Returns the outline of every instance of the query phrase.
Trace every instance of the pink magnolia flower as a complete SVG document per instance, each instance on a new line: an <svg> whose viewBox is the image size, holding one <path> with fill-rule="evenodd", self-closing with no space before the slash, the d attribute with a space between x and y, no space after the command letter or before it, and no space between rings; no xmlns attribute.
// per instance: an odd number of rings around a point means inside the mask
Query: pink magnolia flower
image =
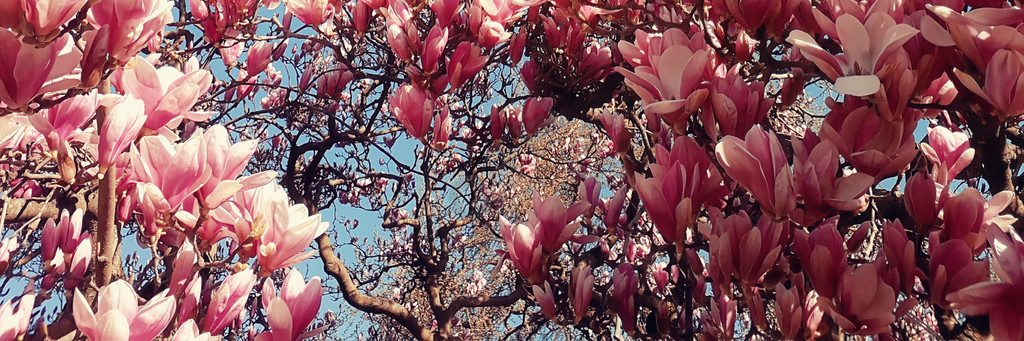
<svg viewBox="0 0 1024 341"><path fill-rule="evenodd" d="M454 23L454 21L458 19L457 15L463 7L458 0L437 0L430 4L430 8L434 13L437 21L437 25L445 28Z"/></svg>
<svg viewBox="0 0 1024 341"><path fill-rule="evenodd" d="M97 299L97 311L94 313L84 295L76 289L74 294L73 313L76 327L91 340L152 340L161 334L173 317L176 306L174 298L168 295L166 290L149 299L145 305L140 306L135 292L130 284L122 280L118 280L100 289Z"/></svg>
<svg viewBox="0 0 1024 341"><path fill-rule="evenodd" d="M1024 82L1020 78L1020 74L1024 72L1024 54L1016 50L998 50L993 55L988 64L984 77L984 85L980 86L974 78L958 69L953 72L966 88L992 105L997 111L996 116L1004 120L1024 114Z"/></svg>
<svg viewBox="0 0 1024 341"><path fill-rule="evenodd" d="M1024 46L1024 32L1019 31L1017 27L1022 19L1022 13L1019 8L990 8L982 10L973 10L962 13L959 9L955 9L945 6L929 4L927 8L946 23L946 30L937 24L928 30L923 30L924 37L934 44L940 46L956 46L963 55L980 70L987 70L997 51L1003 50L1020 51ZM1004 72L1000 77L1010 76L1009 72Z"/></svg>
<svg viewBox="0 0 1024 341"><path fill-rule="evenodd" d="M617 268L613 271L612 278L611 307L618 315L622 321L623 329L628 332L632 332L635 326L636 313L635 312L634 296L638 288L639 283L636 273L631 265L626 263L620 263Z"/></svg>
<svg viewBox="0 0 1024 341"><path fill-rule="evenodd" d="M487 55L483 55L480 47L470 42L464 41L457 46L448 59L446 65L446 71L449 78L449 82L452 88L459 88L467 82L475 77L483 68L489 60ZM444 1L439 0L434 3Z"/></svg>
<svg viewBox="0 0 1024 341"><path fill-rule="evenodd" d="M533 228L523 224L516 224L515 226L504 217L500 217L500 222L502 236L505 242L505 256L509 258L522 275L531 283L537 284L543 282L547 275L546 269L543 263L545 261L542 248Z"/></svg>
<svg viewBox="0 0 1024 341"><path fill-rule="evenodd" d="M820 135L835 144L841 155L855 167L858 172L878 177L894 174L906 168L917 155L913 134L919 120L887 121L880 117L874 109L866 105L852 107L848 104L837 104L830 100L826 100L828 105L832 108L821 128Z"/></svg>
<svg viewBox="0 0 1024 341"><path fill-rule="evenodd" d="M886 284L900 292L910 295L914 286L917 269L915 261L916 257L914 244L910 242L903 225L898 219L894 221L884 221L882 225L883 251L876 259L875 265Z"/></svg>
<svg viewBox="0 0 1024 341"><path fill-rule="evenodd" d="M47 46L39 48L21 42L17 35L7 29L0 28L0 104L15 110L24 107L41 94L69 89L79 84L78 77L71 77L72 72L83 56L74 45L70 35L63 35Z"/></svg>
<svg viewBox="0 0 1024 341"><path fill-rule="evenodd" d="M274 45L266 41L256 41L249 49L246 61L246 70L249 75L256 75L264 71L271 62L272 62L271 55L274 50Z"/></svg>
<svg viewBox="0 0 1024 341"><path fill-rule="evenodd" d="M142 211L148 233L155 232L156 222L161 216L169 214L176 209L190 196L204 186L211 176L213 169L207 165L207 151L206 142L201 134L195 134L183 143L173 144L163 136L148 136L140 139L138 149L132 147L131 162L135 177L141 186L140 196L144 198Z"/></svg>
<svg viewBox="0 0 1024 341"><path fill-rule="evenodd" d="M270 183L254 190L261 191L259 207L253 210L262 214L262 226L258 224L252 228L257 231L264 230L260 237L257 258L262 268L260 273L268 273L276 269L292 266L305 260L313 255L315 251L302 252L312 244L313 239L322 234L327 230L329 223L321 221L320 214L309 215L308 208L303 205L288 205L287 197L283 189L275 183Z"/></svg>
<svg viewBox="0 0 1024 341"><path fill-rule="evenodd" d="M203 331L209 332L214 335L219 335L224 328L233 321L244 308L248 297L256 281L256 276L250 268L228 276L220 285L212 295L203 324Z"/></svg>
<svg viewBox="0 0 1024 341"><path fill-rule="evenodd" d="M422 51L420 57L420 65L425 74L437 70L438 62L443 53L448 42L448 31L446 27L440 26L434 26L429 32L425 38L422 45Z"/></svg>
<svg viewBox="0 0 1024 341"><path fill-rule="evenodd" d="M0 273L5 273L8 268L10 261L11 254L17 250L19 243L17 239L13 236L0 240Z"/></svg>
<svg viewBox="0 0 1024 341"><path fill-rule="evenodd" d="M206 207L212 209L218 207L223 201L227 200L240 190L245 189L242 183L235 180L243 171L256 150L258 141L252 140L231 144L228 132L222 125L213 125L202 136L206 149L205 158L206 164L210 171L210 178L200 187L199 191Z"/></svg>
<svg viewBox="0 0 1024 341"><path fill-rule="evenodd" d="M401 87L393 94L389 96L389 104L395 117L401 122L410 135L421 140L429 132L434 109L434 100L428 91L411 84L406 84Z"/></svg>
<svg viewBox="0 0 1024 341"><path fill-rule="evenodd" d="M645 111L657 114L678 130L685 127L689 115L701 107L709 93L708 89L701 87L707 66L711 57L710 51L703 49L694 50L685 45L674 45L664 50L662 54L650 57L651 66L640 65L632 72L620 67L614 69L626 77L625 82L643 101Z"/></svg>
<svg viewBox="0 0 1024 341"><path fill-rule="evenodd" d="M533 285L532 289L536 302L541 308L543 315L550 320L553 320L557 315L554 299L554 292L551 288L550 284L545 280L543 288L537 285Z"/></svg>
<svg viewBox="0 0 1024 341"><path fill-rule="evenodd" d="M332 18L335 10L336 10L329 0L284 0L285 4L288 11L305 24L312 26L318 26L324 23L328 18Z"/></svg>
<svg viewBox="0 0 1024 341"><path fill-rule="evenodd" d="M938 220L938 218L944 204L951 194L944 185L934 182L925 172L919 172L908 179L906 187L906 192L904 196L904 202L908 212L918 226L920 232L925 233L929 232Z"/></svg>
<svg viewBox="0 0 1024 341"><path fill-rule="evenodd" d="M552 98L548 97L530 97L524 103L522 111L522 120L527 132L531 134L536 134L542 128L550 124L554 120L550 113L554 103Z"/></svg>
<svg viewBox="0 0 1024 341"><path fill-rule="evenodd" d="M784 339L789 340L796 340L800 334L804 310L803 312L799 291L795 285L786 290L782 283L778 283L775 288L776 297L775 304L775 310L778 323L779 329Z"/></svg>
<svg viewBox="0 0 1024 341"><path fill-rule="evenodd" d="M41 245L44 263L53 268L52 272L48 273L43 282L44 288L52 288L56 280L66 272L70 273L70 277L66 281L66 287L76 287L78 282L88 269L92 256L92 246L91 237L88 232L82 232L82 222L85 211L77 210L71 215L67 210L63 210L58 224L51 219L47 219L43 229Z"/></svg>
<svg viewBox="0 0 1024 341"><path fill-rule="evenodd" d="M725 203L721 200L728 192L728 188L722 185L722 176L712 164L705 151L691 137L677 137L672 146L671 151L660 145L655 147L656 163L651 165L652 178L636 177L636 190L648 213L661 235L666 241L681 245L685 241L686 229L695 225L701 207L720 207Z"/></svg>
<svg viewBox="0 0 1024 341"><path fill-rule="evenodd" d="M387 16L385 21L386 35L388 42L392 49L399 58L408 61L412 59L412 54L420 52L420 41L418 32L415 23L412 19L413 15L411 5L405 0L393 0L389 2L387 10Z"/></svg>
<svg viewBox="0 0 1024 341"><path fill-rule="evenodd" d="M798 30L792 31L786 40L799 49L803 56L811 61L829 78L835 82L835 90L840 93L856 96L867 96L878 92L881 88L881 82L877 74L884 67L891 56L901 49L902 45L915 36L919 31L908 24L897 24L889 14L881 12L873 12L863 22L849 13L838 16L835 21L837 37L843 48L843 54L836 56L823 49L808 32Z"/></svg>
<svg viewBox="0 0 1024 341"><path fill-rule="evenodd" d="M345 64L339 63L331 70L326 72L319 77L316 83L318 95L329 97L336 100L340 100L346 93L346 86L354 77L352 73Z"/></svg>
<svg viewBox="0 0 1024 341"><path fill-rule="evenodd" d="M932 172L932 176L936 178L940 184L944 184L948 185L960 172L970 164L973 159L975 153L974 149L970 147L969 138L964 132L952 132L947 128L939 126L928 130L929 143L920 143L921 152L933 163Z"/></svg>
<svg viewBox="0 0 1024 341"><path fill-rule="evenodd" d="M843 270L838 283L836 296L829 300L819 300L825 310L836 324L846 333L853 335L874 335L890 332L890 325L896 321L894 310L896 306L896 292L880 278L874 264L869 263L858 266L854 269Z"/></svg>
<svg viewBox="0 0 1024 341"><path fill-rule="evenodd" d="M59 27L65 24L75 17L87 1L85 0L20 0L22 10L24 11L26 20L30 23L37 37L45 37L41 40L45 41L47 36L55 35Z"/></svg>
<svg viewBox="0 0 1024 341"><path fill-rule="evenodd" d="M818 226L809 234L801 230L795 230L793 247L800 260L804 272L812 284L815 291L820 295L826 298L833 298L838 292L837 283L847 270L846 250L843 244L843 239L836 228L837 217L827 220Z"/></svg>
<svg viewBox="0 0 1024 341"><path fill-rule="evenodd" d="M104 48L111 57L123 63L127 61L148 45L151 51L156 51L163 34L164 27L173 20L171 10L173 2L165 0L110 0L98 2L90 7L87 21L97 28L108 26L106 39L96 39L90 42L94 44L101 42L106 44Z"/></svg>
<svg viewBox="0 0 1024 341"><path fill-rule="evenodd" d="M820 141L818 137L808 130L803 140L799 141L794 137L792 143L794 151L794 186L797 194L802 200L804 206L793 211L793 219L802 225L809 226L833 214L836 210L857 212L866 208L867 200L863 195L875 182L872 176L862 173L854 173L836 179L839 169L839 153L834 144L829 141Z"/></svg>
<svg viewBox="0 0 1024 341"><path fill-rule="evenodd" d="M595 279L589 265L585 264L575 267L572 273L572 290L574 318L574 323L578 324L582 318L586 316L587 314L593 292L593 288Z"/></svg>
<svg viewBox="0 0 1024 341"><path fill-rule="evenodd" d="M607 134L613 145L613 149L617 152L625 152L629 150L632 137L626 127L626 121L624 115L608 110L603 113L600 117L603 126Z"/></svg>
<svg viewBox="0 0 1024 341"><path fill-rule="evenodd" d="M219 337L214 337L208 332L200 332L200 331L194 319L190 319L181 324L175 332L171 341L213 341L218 340Z"/></svg>
<svg viewBox="0 0 1024 341"><path fill-rule="evenodd" d="M172 295L179 295L185 290L189 280L193 278L195 273L195 267L198 257L198 255L191 241L185 240L178 249L177 254L173 262L173 268L169 284L170 284L169 293Z"/></svg>
<svg viewBox="0 0 1024 341"><path fill-rule="evenodd" d="M13 306L14 301L9 301L0 305L0 319L6 323L0 324L0 340L15 340L28 332L29 324L34 304L35 295L32 291L33 289L30 285L26 287L26 291L18 301L17 308Z"/></svg>
<svg viewBox="0 0 1024 341"><path fill-rule="evenodd" d="M712 339L725 340L732 340L735 332L735 323L738 316L738 306L737 301L733 300L727 295L719 295L717 299L711 305L710 313L701 317L703 324L707 326L704 334Z"/></svg>
<svg viewBox="0 0 1024 341"><path fill-rule="evenodd" d="M1005 340L1018 340L1024 337L1024 315L1020 308L1024 301L1024 244L1019 235L1012 231L1008 234L1000 229L991 226L987 228L988 240L991 245L994 260L993 269L999 281L995 282L984 281L952 293L947 296L953 308L961 309L965 314L972 315L988 314L990 319L990 328L994 339Z"/></svg>
<svg viewBox="0 0 1024 341"><path fill-rule="evenodd" d="M579 226L579 222L573 222L591 206L585 202L577 202L566 208L564 202L556 196L551 196L543 199L535 192L533 196L534 211L530 213L528 225L533 226L537 238L546 251L552 253L557 252L563 244L572 238Z"/></svg>
<svg viewBox="0 0 1024 341"><path fill-rule="evenodd" d="M750 218L744 211L725 217L720 213L712 216L713 228L707 237L709 245L709 258L708 271L715 283L723 289L728 290L732 278L739 279L742 287L747 288L757 285L761 278L765 274L776 264L784 246L789 243L789 223L774 223L766 216L762 217L756 227L751 224Z"/></svg>
<svg viewBox="0 0 1024 341"><path fill-rule="evenodd" d="M315 318L319 310L324 290L319 277L313 277L308 283L304 281L301 274L293 268L286 277L281 287L280 295L277 294L272 282L268 280L264 282L262 290L262 304L266 310L271 330L257 335L256 340L303 340L313 336L323 331L322 329L304 333L306 329Z"/></svg>
<svg viewBox="0 0 1024 341"><path fill-rule="evenodd" d="M942 240L961 239L967 243L976 255L986 248L985 232L988 226L994 225L1005 231L1009 230L1010 226L1017 219L1010 215L998 215L1011 204L1015 197L1013 193L1009 191L999 192L988 201L975 189L969 187L960 194L948 199L943 206L941 215L943 222L941 234Z"/></svg>
<svg viewBox="0 0 1024 341"><path fill-rule="evenodd" d="M29 116L29 123L43 136L48 147L54 154L66 156L70 155L69 147L67 142L78 129L92 119L99 104L97 93L93 91L85 95L81 95L65 100L53 107L35 115Z"/></svg>
<svg viewBox="0 0 1024 341"><path fill-rule="evenodd" d="M764 1L716 0L712 2L712 8L728 13L737 23L741 27L751 32L755 32L764 27L767 34L771 37L780 36L800 4L800 0L772 1Z"/></svg>
<svg viewBox="0 0 1024 341"><path fill-rule="evenodd" d="M147 60L143 58L134 58L135 67L127 68L115 76L115 84L123 93L131 95L145 102L145 112L147 116L145 127L150 130L157 130L172 122L176 124L178 119L182 118L194 121L205 121L213 112L194 112L190 110L198 99L206 93L211 85L212 73L201 69L192 71L186 74L174 68L167 66L157 69Z"/></svg>
<svg viewBox="0 0 1024 341"><path fill-rule="evenodd" d="M796 206L796 195L793 184L793 175L781 145L775 134L765 132L760 126L756 126L748 131L744 140L731 136L726 136L717 144L715 149L718 159L728 175L735 181L748 190L759 202L763 211L776 218L787 217Z"/></svg>
<svg viewBox="0 0 1024 341"><path fill-rule="evenodd" d="M452 118L450 114L450 110L448 104L443 104L440 113L437 114L436 121L433 128L433 142L430 146L436 150L443 150L448 144L452 128Z"/></svg>
<svg viewBox="0 0 1024 341"><path fill-rule="evenodd" d="M99 174L104 174L107 168L115 164L116 160L126 148L134 142L146 121L145 103L129 94L116 102L109 110L99 130L98 157L97 157L100 168Z"/></svg>
<svg viewBox="0 0 1024 341"><path fill-rule="evenodd" d="M764 82L755 82L747 83L739 73L739 64L727 70L724 65L720 65L717 73L720 77L714 79L711 86L710 100L706 104L701 116L705 129L712 138L717 138L719 134L738 136L748 131L763 120L767 115L774 102L765 98Z"/></svg>
<svg viewBox="0 0 1024 341"><path fill-rule="evenodd" d="M954 239L940 242L939 231L931 232L929 246L929 285L929 297L932 302L944 308L950 308L950 303L946 298L960 290L975 284L989 281L989 260L983 259L976 262L973 259L973 252L966 241L959 239Z"/></svg>

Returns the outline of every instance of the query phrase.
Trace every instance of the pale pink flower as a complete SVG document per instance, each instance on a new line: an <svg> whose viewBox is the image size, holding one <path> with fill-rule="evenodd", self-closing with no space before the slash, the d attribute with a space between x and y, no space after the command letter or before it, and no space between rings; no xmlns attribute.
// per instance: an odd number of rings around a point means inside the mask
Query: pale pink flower
<svg viewBox="0 0 1024 341"><path fill-rule="evenodd" d="M28 332L29 324L34 304L35 295L31 284L26 287L26 291L22 297L18 300L17 308L13 306L14 301L9 301L0 305L0 321L4 321L0 326L0 340L15 340Z"/></svg>
<svg viewBox="0 0 1024 341"><path fill-rule="evenodd" d="M35 35L39 37L45 37L55 33L59 27L68 22L76 16L81 8L86 4L87 0L20 0L22 9L24 11L26 20L30 23L34 30Z"/></svg>
<svg viewBox="0 0 1024 341"><path fill-rule="evenodd" d="M324 23L328 18L332 18L335 9L329 0L284 0L287 10L302 22L311 26L318 26Z"/></svg>
<svg viewBox="0 0 1024 341"><path fill-rule="evenodd" d="M97 299L97 309L94 313L84 295L76 289L74 294L73 313L76 326L87 338L94 340L152 340L161 334L173 317L176 306L173 296L167 296L166 290L149 299L146 304L140 306L135 292L131 285L122 280L118 280L100 289Z"/></svg>
<svg viewBox="0 0 1024 341"><path fill-rule="evenodd" d="M116 160L126 148L134 142L147 119L144 102L135 98L130 94L121 99L110 108L100 127L98 149L98 162L100 166L100 174L104 173L108 167L115 164Z"/></svg>
<svg viewBox="0 0 1024 341"><path fill-rule="evenodd" d="M881 88L881 81L877 75L895 53L901 49L903 45L917 34L918 30L907 24L897 24L889 14L881 12L873 12L863 22L852 14L844 13L836 18L835 23L838 39L843 48L843 55L833 55L822 48L809 33L798 30L792 31L786 40L795 46L803 56L813 62L827 77L835 82L835 90L840 93L856 96L867 96L878 92Z"/></svg>
<svg viewBox="0 0 1024 341"><path fill-rule="evenodd" d="M224 328L233 321L245 307L248 297L256 281L256 276L250 268L228 276L220 285L212 295L203 324L203 331L209 332L215 335L219 335Z"/></svg>
<svg viewBox="0 0 1024 341"><path fill-rule="evenodd" d="M932 175L942 184L948 185L959 173L971 163L975 154L975 149L970 147L969 138L964 132L953 132L941 126L930 129L928 133L929 143L920 143L921 152L932 162Z"/></svg>
<svg viewBox="0 0 1024 341"><path fill-rule="evenodd" d="M105 43L105 49L111 57L123 63L135 56L145 47L149 46L151 50L156 50L163 34L164 27L174 19L171 10L173 6L173 2L165 0L105 0L96 3L89 8L88 21L96 28L108 26L106 39L95 39L91 43Z"/></svg>
<svg viewBox="0 0 1024 341"><path fill-rule="evenodd" d="M208 90L212 83L212 73L201 69L192 71L186 74L172 67L166 66L157 69L146 59L140 57L134 59L134 67L127 68L115 75L116 85L123 93L131 95L145 102L145 112L147 116L145 127L150 130L157 130L172 122L176 123L182 118L194 121L204 121L211 116L213 112L194 112L190 109Z"/></svg>
<svg viewBox="0 0 1024 341"><path fill-rule="evenodd" d="M254 211L262 213L264 226L258 226L253 229L265 229L259 240L257 259L262 267L261 272L269 272L277 269L295 265L311 257L316 251L302 252L311 245L314 238L324 233L327 229L329 224L321 221L320 214L309 215L308 208L303 205L288 205L286 195L281 187L275 183L270 183L254 190L263 192L260 208Z"/></svg>
<svg viewBox="0 0 1024 341"><path fill-rule="evenodd" d="M79 77L70 77L83 55L74 45L70 35L63 35L45 47L37 48L31 45L23 44L18 37L8 29L0 28L0 104L11 109L19 109L30 103L39 95L68 89L79 84Z"/></svg>
<svg viewBox="0 0 1024 341"><path fill-rule="evenodd" d="M318 329L305 333L306 329L315 318L319 310L324 290L318 277L313 277L308 283L304 281L301 274L293 268L286 277L281 287L281 291L278 296L271 280L265 281L262 290L262 304L267 313L270 324L270 331L259 334L255 340L303 340L313 336L323 331L323 329Z"/></svg>
<svg viewBox="0 0 1024 341"><path fill-rule="evenodd" d="M523 224L514 225L503 217L500 217L501 232L505 243L505 254L524 277L531 283L537 284L542 282L547 276L546 269L542 268L544 259L542 252L542 248L533 228Z"/></svg>

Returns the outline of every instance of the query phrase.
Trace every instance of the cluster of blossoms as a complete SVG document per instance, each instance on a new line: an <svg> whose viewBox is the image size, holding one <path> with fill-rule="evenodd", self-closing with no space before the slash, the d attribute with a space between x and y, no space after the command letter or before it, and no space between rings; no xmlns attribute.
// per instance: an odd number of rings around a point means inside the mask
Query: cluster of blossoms
<svg viewBox="0 0 1024 341"><path fill-rule="evenodd" d="M36 225L26 224L4 238L0 259L4 276L12 275L15 264L30 282L16 309L7 301L0 312L6 322L0 328L0 339L18 339L27 333L35 297L51 297L62 289L73 302L73 321L79 335L95 340L131 339L148 340L163 335L179 340L217 339L228 326L247 319L243 310L258 281L262 280L263 313L272 321L255 339L288 340L306 338L323 330L305 331L317 315L323 289L317 277L307 282L292 267L313 256L306 248L329 227L303 205L293 205L273 171L242 175L257 149L258 141L234 142L225 126L205 124L214 113L192 109L211 89L213 75L192 58L177 66L159 66L161 55L136 56L144 49L158 51L166 25L173 21L170 1L8 1L0 11L0 84L0 130L4 135L0 148L13 162L4 164L9 172L29 172L30 159L55 163L56 185L41 187L38 182L21 182L12 198L37 201L63 190L100 183L101 212L71 203L33 232ZM153 283L161 292L144 293L125 280L136 276L111 266L111 257L120 258L120 237L129 226L137 226L138 243L168 263L152 263L170 276ZM255 44L249 52L247 74L275 73L269 66L273 46ZM80 10L89 23L80 37L62 32L77 24ZM279 270L288 273L278 292L271 275ZM88 214L101 220L89 233L82 220ZM31 270L24 265L38 257L42 266ZM177 130L181 125L202 124L208 128ZM30 252L34 240L40 240L41 252ZM215 16L222 25L227 10Z"/></svg>

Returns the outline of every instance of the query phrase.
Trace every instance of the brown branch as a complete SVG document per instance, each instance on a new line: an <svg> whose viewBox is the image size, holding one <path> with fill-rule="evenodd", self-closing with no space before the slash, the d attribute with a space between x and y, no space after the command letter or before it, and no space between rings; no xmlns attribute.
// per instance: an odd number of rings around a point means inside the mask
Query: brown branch
<svg viewBox="0 0 1024 341"><path fill-rule="evenodd" d="M317 238L317 242L321 258L324 264L324 270L341 284L343 296L348 303L357 309L372 314L383 314L395 320L407 329L417 340L433 340L433 336L429 329L423 328L415 317L402 305L390 300L366 295L360 292L357 286L350 276L349 271L340 258L334 253L334 249L327 234L323 234Z"/></svg>

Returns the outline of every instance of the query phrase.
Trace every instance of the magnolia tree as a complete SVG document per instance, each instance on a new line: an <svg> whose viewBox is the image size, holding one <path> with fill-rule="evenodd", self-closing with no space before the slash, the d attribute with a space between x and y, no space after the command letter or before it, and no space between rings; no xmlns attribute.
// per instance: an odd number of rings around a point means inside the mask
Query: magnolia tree
<svg viewBox="0 0 1024 341"><path fill-rule="evenodd" d="M839 339L874 335L881 339L1024 339L1024 206L1017 194L1024 166L1024 11L1017 0L877 0L693 1L439 0L13 0L0 2L0 253L0 340L302 339L411 338L426 340L556 337L568 339Z"/></svg>

